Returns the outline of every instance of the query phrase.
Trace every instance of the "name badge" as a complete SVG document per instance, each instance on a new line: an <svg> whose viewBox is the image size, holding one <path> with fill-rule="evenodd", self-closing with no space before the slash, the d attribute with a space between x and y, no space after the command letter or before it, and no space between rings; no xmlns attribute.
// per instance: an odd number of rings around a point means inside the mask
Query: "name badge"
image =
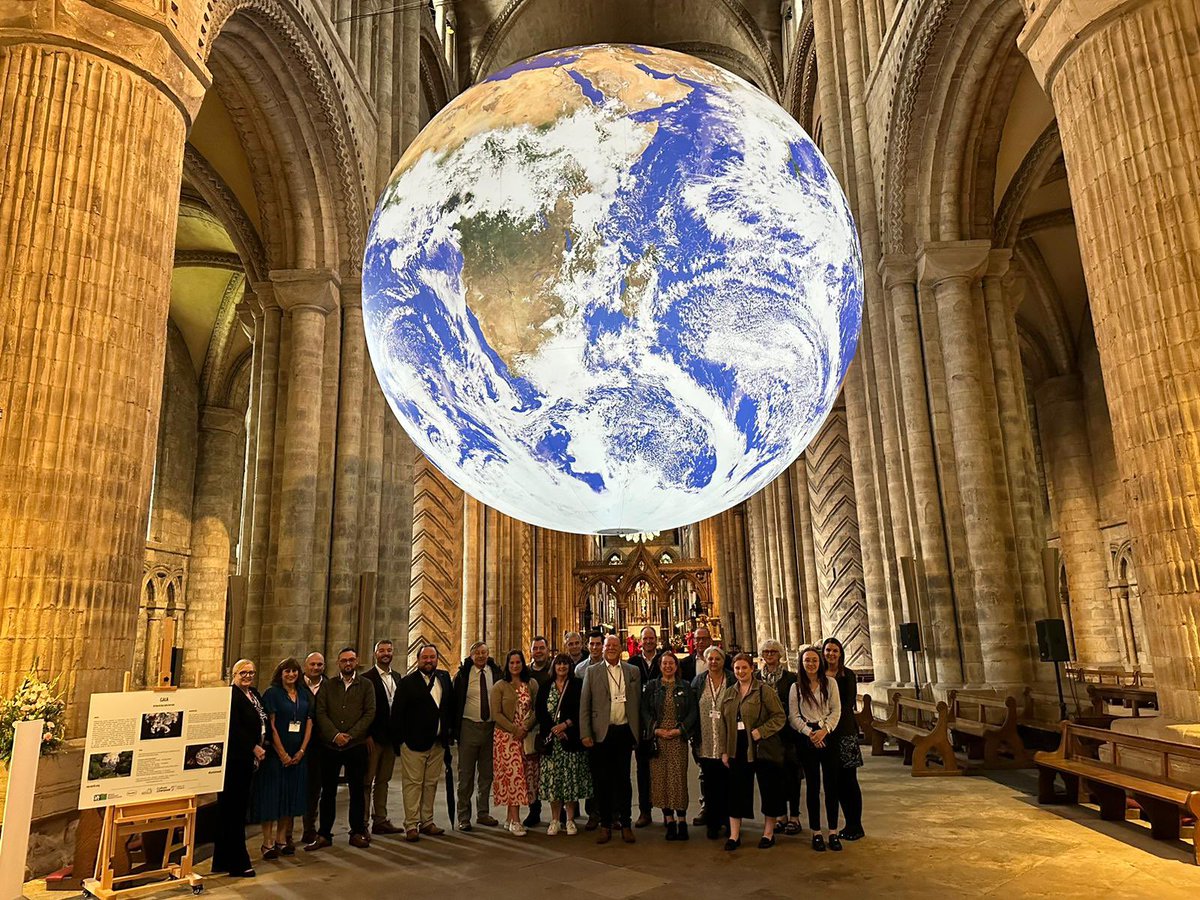
<svg viewBox="0 0 1200 900"><path fill-rule="evenodd" d="M710 710L709 717L714 720L718 720L722 718L722 712L718 709L714 708Z"/></svg>
<svg viewBox="0 0 1200 900"><path fill-rule="evenodd" d="M288 725L288 731L291 733L299 733L301 730L301 723L297 721L291 721Z"/></svg>
<svg viewBox="0 0 1200 900"><path fill-rule="evenodd" d="M737 723L737 731L745 731L745 722L740 720Z"/></svg>

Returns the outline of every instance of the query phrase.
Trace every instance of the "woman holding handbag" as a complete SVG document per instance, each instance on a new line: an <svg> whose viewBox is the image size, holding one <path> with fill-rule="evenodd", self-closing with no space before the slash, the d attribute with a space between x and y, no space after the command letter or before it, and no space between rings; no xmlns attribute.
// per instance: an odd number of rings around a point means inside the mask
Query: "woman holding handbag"
<svg viewBox="0 0 1200 900"><path fill-rule="evenodd" d="M642 739L653 747L650 762L650 805L663 809L667 841L689 840L687 828L689 742L696 726L698 710L695 695L690 684L680 676L678 658L669 649L660 656L660 677L650 681L643 691L642 714Z"/></svg>
<svg viewBox="0 0 1200 900"><path fill-rule="evenodd" d="M828 638L823 642L822 653L825 660L827 678L836 682L841 711L840 718L832 734L837 746L839 764L837 794L843 817L843 827L838 836L843 840L857 841L866 835L862 827L863 800L857 772L864 762L859 742L858 723L853 714L857 698L857 677L855 672L844 665L844 647L838 638Z"/></svg>
<svg viewBox="0 0 1200 900"><path fill-rule="evenodd" d="M798 748L805 775L807 808L813 833L812 846L815 851L825 851L826 843L821 830L821 793L823 787L827 823L828 849L840 852L842 846L837 833L838 811L838 785L840 758L833 734L841 715L840 697L837 684L828 678L821 650L811 646L801 651L800 662L801 672L789 698L789 723L798 734Z"/></svg>
<svg viewBox="0 0 1200 900"><path fill-rule="evenodd" d="M507 807L506 829L516 836L523 836L527 833L520 816L520 807L530 804L536 792L535 769L527 757L534 749L530 744L535 723L535 707L538 683L533 681L523 653L515 649L508 652L502 678L494 684L490 696L490 706L495 725L493 744L494 775L493 786L493 800L495 804Z"/></svg>
<svg viewBox="0 0 1200 900"><path fill-rule="evenodd" d="M730 852L740 847L741 819L754 816L753 789L757 777L764 820L764 832L759 844L760 850L775 846L774 830L777 818L786 812L786 803L782 778L783 746L779 733L786 724L787 718L775 689L755 678L752 658L747 653L738 653L733 664L735 683L727 689L722 700L722 714L726 735L726 749L721 759L730 771L729 816L730 835L723 848Z"/></svg>
<svg viewBox="0 0 1200 900"><path fill-rule="evenodd" d="M539 798L551 804L551 819L546 833L552 836L559 834L561 808L566 805L566 834L577 834L576 818L579 801L592 797L592 782L587 758L579 736L579 705L583 681L574 675L574 665L568 655L559 652L551 663L552 678L537 697L536 712L542 749L539 779Z"/></svg>

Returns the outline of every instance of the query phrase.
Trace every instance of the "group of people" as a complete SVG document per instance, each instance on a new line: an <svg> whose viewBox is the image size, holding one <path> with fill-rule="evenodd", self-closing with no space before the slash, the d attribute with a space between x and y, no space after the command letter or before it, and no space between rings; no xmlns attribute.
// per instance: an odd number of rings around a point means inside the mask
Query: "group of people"
<svg viewBox="0 0 1200 900"><path fill-rule="evenodd" d="M436 793L453 744L458 743L457 794L449 805L459 831L502 826L516 837L541 824L543 802L549 805L547 835L573 834L596 830L598 843L636 840L633 829L650 825L654 808L661 810L667 841L689 840L689 760L699 765L700 812L691 822L730 851L740 848L743 819L754 817L756 783L765 826L758 847L773 848L777 834L801 833L800 794L804 784L813 849L840 851L843 841L862 838L862 799L856 775L862 760L854 715L856 681L836 637L800 651L797 672L789 671L780 642L768 641L760 648L761 668L745 652L728 657L704 627L696 629L692 655L659 650L656 630L643 628L638 653L624 660L619 636L589 633L568 632L556 655L541 635L531 642L529 657L514 648L498 665L483 641L474 643L452 681L433 644L420 647L414 670L404 676L392 670L394 647L389 639L375 643L373 665L360 674L357 651L348 647L338 654L336 675L327 678L321 653L281 661L260 696L254 662L240 659L233 668L230 730L213 871L247 878L255 874L246 845L245 822L261 824L263 860L296 854L294 820L302 819L301 846L309 853L331 846L338 784L343 772L348 787L350 846L368 848L373 836L400 834L409 842L445 833L433 820ZM399 758L404 811L401 827L391 823L388 790ZM631 757L636 773L639 817L632 818ZM492 806L506 810L503 824L491 814Z"/></svg>

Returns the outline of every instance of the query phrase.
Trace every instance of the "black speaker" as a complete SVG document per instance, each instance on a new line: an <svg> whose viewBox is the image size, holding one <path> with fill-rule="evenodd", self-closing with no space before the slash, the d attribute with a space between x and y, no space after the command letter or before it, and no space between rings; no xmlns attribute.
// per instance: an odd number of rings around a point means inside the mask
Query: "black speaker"
<svg viewBox="0 0 1200 900"><path fill-rule="evenodd" d="M1040 660L1049 661L1065 662L1070 660L1070 656L1064 619L1041 619L1035 622Z"/></svg>
<svg viewBox="0 0 1200 900"><path fill-rule="evenodd" d="M899 627L900 639L903 650L910 652L920 652L922 649L918 623L914 622L901 623Z"/></svg>

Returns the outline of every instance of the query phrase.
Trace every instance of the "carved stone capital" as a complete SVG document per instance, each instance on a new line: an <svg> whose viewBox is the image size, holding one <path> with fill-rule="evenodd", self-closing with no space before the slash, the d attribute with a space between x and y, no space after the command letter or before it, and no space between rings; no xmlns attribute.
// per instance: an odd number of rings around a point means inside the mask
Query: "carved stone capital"
<svg viewBox="0 0 1200 900"><path fill-rule="evenodd" d="M362 305L362 285L360 279L355 278L343 281L340 286L340 300L341 306L345 309L361 309Z"/></svg>
<svg viewBox="0 0 1200 900"><path fill-rule="evenodd" d="M286 311L293 312L297 310L310 309L327 314L338 308L340 279L335 271L324 269L293 269L289 270L271 270L270 275L276 301Z"/></svg>
<svg viewBox="0 0 1200 900"><path fill-rule="evenodd" d="M992 249L988 255L984 276L1001 278L1008 272L1012 257L1012 249Z"/></svg>
<svg viewBox="0 0 1200 900"><path fill-rule="evenodd" d="M917 268L916 261L907 254L893 254L884 254L879 263L878 269L883 281L884 290L889 290L893 287L905 283L915 285L917 278Z"/></svg>
<svg viewBox="0 0 1200 900"><path fill-rule="evenodd" d="M919 252L917 262L919 278L922 285L935 286L948 280L977 278L983 273L988 263L991 244L988 240L933 242L923 245Z"/></svg>
<svg viewBox="0 0 1200 900"><path fill-rule="evenodd" d="M1108 27L1128 11L1144 5L1148 0L1022 0L1028 20L1018 37L1018 47L1028 59L1035 74L1047 94L1051 96L1055 77L1075 50L1097 33Z"/></svg>

